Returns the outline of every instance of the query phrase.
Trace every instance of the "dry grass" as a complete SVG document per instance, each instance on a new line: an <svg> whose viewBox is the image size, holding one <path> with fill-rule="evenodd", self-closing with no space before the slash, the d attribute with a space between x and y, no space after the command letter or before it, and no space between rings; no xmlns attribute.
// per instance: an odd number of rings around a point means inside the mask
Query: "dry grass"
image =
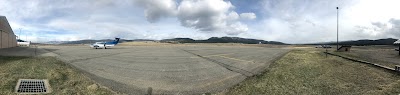
<svg viewBox="0 0 400 95"><path fill-rule="evenodd" d="M275 62L270 69L261 75L249 78L229 90L225 95L273 95L277 94L282 95L308 95L312 94L327 95L368 94L373 95L388 94L395 95L400 94L400 76L396 74L377 68L375 68L365 64L356 63L336 57L330 56L327 59L321 51L307 50L294 50Z"/></svg>
<svg viewBox="0 0 400 95"><path fill-rule="evenodd" d="M0 95L16 94L14 89L18 79L48 79L52 90L51 95L95 95L105 95L114 94L113 92L103 87L96 87L96 84L88 78L83 75L84 74L79 73L74 69L62 62L53 57L8 57L0 56Z"/></svg>

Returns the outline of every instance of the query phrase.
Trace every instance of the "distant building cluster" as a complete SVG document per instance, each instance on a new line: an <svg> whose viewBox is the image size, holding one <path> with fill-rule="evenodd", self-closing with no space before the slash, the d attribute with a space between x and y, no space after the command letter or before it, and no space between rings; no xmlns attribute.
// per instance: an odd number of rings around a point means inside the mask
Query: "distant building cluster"
<svg viewBox="0 0 400 95"><path fill-rule="evenodd" d="M12 28L11 28L9 23L8 22L8 21L5 16L0 16L0 48L5 48L16 47L17 45L17 43L16 36L12 30Z"/></svg>

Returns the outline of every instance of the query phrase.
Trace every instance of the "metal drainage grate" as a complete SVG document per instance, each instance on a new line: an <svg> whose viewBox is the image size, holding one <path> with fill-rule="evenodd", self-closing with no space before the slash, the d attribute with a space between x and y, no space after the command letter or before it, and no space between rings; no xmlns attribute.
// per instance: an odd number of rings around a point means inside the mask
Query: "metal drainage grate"
<svg viewBox="0 0 400 95"><path fill-rule="evenodd" d="M16 87L16 91L17 93L30 94L40 94L47 93L51 92L49 90L49 85L47 80L37 79L19 79Z"/></svg>

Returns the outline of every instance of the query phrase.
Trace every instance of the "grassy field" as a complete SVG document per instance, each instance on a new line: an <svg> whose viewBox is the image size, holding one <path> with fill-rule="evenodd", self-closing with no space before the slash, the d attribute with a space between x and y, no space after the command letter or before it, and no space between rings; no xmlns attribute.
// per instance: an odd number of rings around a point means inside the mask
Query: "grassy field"
<svg viewBox="0 0 400 95"><path fill-rule="evenodd" d="M378 95L385 94L396 95L400 94L400 78L399 74L395 74L387 71L364 64L357 63L336 57L330 56L326 59L324 54L320 51L306 50L293 50L282 58L276 61L269 70L260 75L249 78L228 90L225 94L228 95L275 95L275 94L282 95L310 95L314 94L325 95L337 95L360 94Z"/></svg>
<svg viewBox="0 0 400 95"><path fill-rule="evenodd" d="M73 69L69 66L53 57L8 57L0 56L0 95L4 95L15 94L15 86L19 78L20 79L48 79L52 90L51 95L94 95L92 94L99 95L103 95L116 94L111 91L107 89L96 84L87 77Z"/></svg>

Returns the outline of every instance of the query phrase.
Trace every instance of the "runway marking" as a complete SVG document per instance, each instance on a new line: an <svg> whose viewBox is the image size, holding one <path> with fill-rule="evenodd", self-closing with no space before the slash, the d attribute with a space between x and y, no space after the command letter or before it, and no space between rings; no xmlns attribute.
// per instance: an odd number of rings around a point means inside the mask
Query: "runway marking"
<svg viewBox="0 0 400 95"><path fill-rule="evenodd" d="M238 61L246 62L250 62L250 63L254 61L251 61L240 59L229 57L223 55L230 55L235 53L225 53L223 54L218 54L203 56L204 57L211 57L215 56L224 58ZM197 57L197 56L194 58L199 58L201 57ZM191 58L192 58L192 57L191 56Z"/></svg>
<svg viewBox="0 0 400 95"><path fill-rule="evenodd" d="M204 56L202 57L206 57L219 56L226 55L235 54L233 53L224 53L222 54L217 54ZM193 57L188 57L191 58L202 58L197 56L191 56Z"/></svg>
<svg viewBox="0 0 400 95"><path fill-rule="evenodd" d="M186 52L190 54L192 54L199 57L212 62L217 64L227 69L227 70L241 74L247 77L254 75L255 74L251 72L238 67L232 66L218 61L213 59L211 59L207 57L202 56L191 52L183 49L179 49Z"/></svg>
<svg viewBox="0 0 400 95"><path fill-rule="evenodd" d="M217 54L204 56L202 57L206 57L219 56L226 55L235 54L233 53L225 53L223 54Z"/></svg>
<svg viewBox="0 0 400 95"><path fill-rule="evenodd" d="M85 58L81 59L77 59L68 61L70 63L75 63L76 62L89 60L99 58L105 57L118 55L121 54L127 53L138 52L136 51L132 51L128 52L123 52L111 54L107 54L93 57Z"/></svg>
<svg viewBox="0 0 400 95"><path fill-rule="evenodd" d="M191 56L193 57L188 57L191 58L202 58L197 56Z"/></svg>
<svg viewBox="0 0 400 95"><path fill-rule="evenodd" d="M219 55L221 56L217 56L220 57L233 60L239 61L252 63L253 61L244 60L230 57Z"/></svg>

